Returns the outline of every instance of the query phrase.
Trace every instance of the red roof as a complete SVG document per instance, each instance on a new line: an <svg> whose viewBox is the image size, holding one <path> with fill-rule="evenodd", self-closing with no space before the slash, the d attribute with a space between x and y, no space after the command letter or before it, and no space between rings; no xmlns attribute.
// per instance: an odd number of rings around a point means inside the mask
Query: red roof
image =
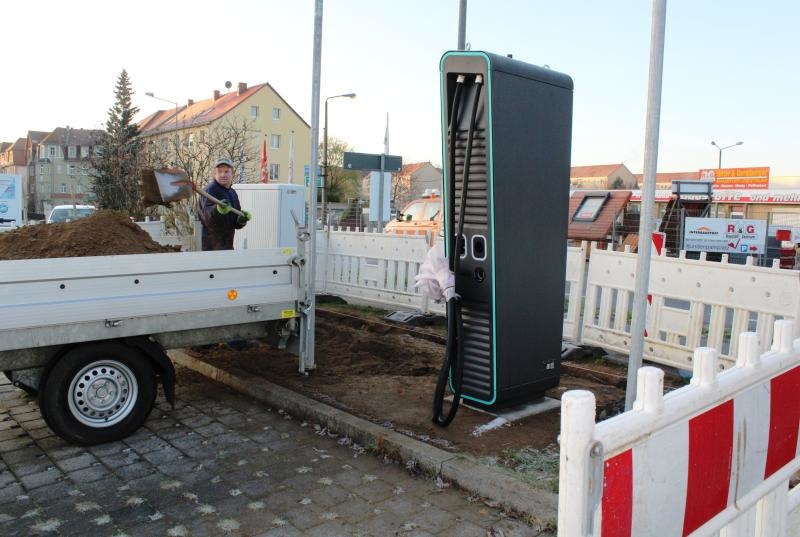
<svg viewBox="0 0 800 537"><path fill-rule="evenodd" d="M403 164L400 174L403 175L411 175L415 173L427 165L433 165L429 161L425 162Z"/></svg>
<svg viewBox="0 0 800 537"><path fill-rule="evenodd" d="M215 100L211 98L186 105L178 108L177 116L177 124L179 129L207 124L220 118L232 110L247 99L265 87L269 87L282 102L296 114L294 110L267 82L247 88L240 92L234 91L221 95ZM141 134L153 134L160 131L168 131L176 127L175 108L156 112L138 123Z"/></svg>
<svg viewBox="0 0 800 537"><path fill-rule="evenodd" d="M572 166L570 173L570 178L604 177L608 177L624 164L620 163L618 164L597 165L585 166Z"/></svg>
<svg viewBox="0 0 800 537"><path fill-rule="evenodd" d="M603 241L611 234L614 223L620 212L624 210L633 193L629 190L591 191L577 190L572 193L569 202L568 227L568 238L575 240ZM608 199L603 205L594 221L575 221L573 217L586 196L599 193L609 195Z"/></svg>
<svg viewBox="0 0 800 537"><path fill-rule="evenodd" d="M677 180L700 180L700 171L694 171L692 172L674 172L656 173L656 183L670 183ZM644 174L634 174L637 180L637 183L641 185L644 181Z"/></svg>

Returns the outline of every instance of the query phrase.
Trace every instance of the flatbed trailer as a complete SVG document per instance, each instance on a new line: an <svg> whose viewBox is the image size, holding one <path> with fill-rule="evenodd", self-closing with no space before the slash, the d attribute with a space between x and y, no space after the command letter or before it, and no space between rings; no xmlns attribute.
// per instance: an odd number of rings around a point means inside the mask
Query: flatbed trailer
<svg viewBox="0 0 800 537"><path fill-rule="evenodd" d="M96 444L123 438L141 427L152 408L159 382L169 403L174 401L175 371L165 349L263 337L298 353L300 373L315 368L303 349L306 300L303 282L305 259L293 248L258 250L196 252L0 261L0 369L18 386L37 393L41 412L48 425L61 437L81 444Z"/></svg>

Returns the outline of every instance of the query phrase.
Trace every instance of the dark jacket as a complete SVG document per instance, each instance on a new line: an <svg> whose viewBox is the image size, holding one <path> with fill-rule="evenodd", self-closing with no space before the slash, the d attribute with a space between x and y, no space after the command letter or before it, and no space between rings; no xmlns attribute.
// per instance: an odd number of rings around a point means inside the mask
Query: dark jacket
<svg viewBox="0 0 800 537"><path fill-rule="evenodd" d="M225 215L220 214L216 209L216 205L202 196L199 201L200 218L203 225L202 232L202 250L232 250L235 230L245 226L237 222L237 215L231 212ZM225 188L213 180L203 189L208 193L218 199L228 201L233 208L241 210L240 203L236 191L232 188Z"/></svg>

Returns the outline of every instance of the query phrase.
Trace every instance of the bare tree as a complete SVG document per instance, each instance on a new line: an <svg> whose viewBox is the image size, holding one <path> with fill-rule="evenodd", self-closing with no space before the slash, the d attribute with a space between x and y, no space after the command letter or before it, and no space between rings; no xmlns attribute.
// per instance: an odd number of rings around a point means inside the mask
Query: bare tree
<svg viewBox="0 0 800 537"><path fill-rule="evenodd" d="M236 182L254 183L260 181L260 162L258 154L260 137L260 131L253 129L253 121L245 119L224 118L208 126L198 127L178 140L176 157L175 138L171 138L168 134L159 139L153 139L142 145L142 156L146 167L155 168L175 166L184 170L188 177L197 188L202 188L213 178L213 162L219 158L229 158L234 163ZM181 232L188 231L191 227L191 214L196 213L198 201L196 197L189 202L176 203L170 208L160 207L151 211L158 216L164 216L166 225Z"/></svg>

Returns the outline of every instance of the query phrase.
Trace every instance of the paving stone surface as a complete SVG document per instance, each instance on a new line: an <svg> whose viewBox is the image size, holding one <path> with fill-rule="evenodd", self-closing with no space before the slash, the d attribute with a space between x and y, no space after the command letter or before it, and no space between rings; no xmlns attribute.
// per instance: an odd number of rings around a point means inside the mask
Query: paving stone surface
<svg viewBox="0 0 800 537"><path fill-rule="evenodd" d="M33 397L14 387L0 374L0 535L113 536L361 536L530 536L550 535L501 512L455 488L439 484L428 477L411 476L394 462L380 460L345 438L333 436L314 424L302 423L280 409L270 408L190 371L178 369L177 403L174 409L160 397L145 426L125 440L89 448L63 442L44 425Z"/></svg>

